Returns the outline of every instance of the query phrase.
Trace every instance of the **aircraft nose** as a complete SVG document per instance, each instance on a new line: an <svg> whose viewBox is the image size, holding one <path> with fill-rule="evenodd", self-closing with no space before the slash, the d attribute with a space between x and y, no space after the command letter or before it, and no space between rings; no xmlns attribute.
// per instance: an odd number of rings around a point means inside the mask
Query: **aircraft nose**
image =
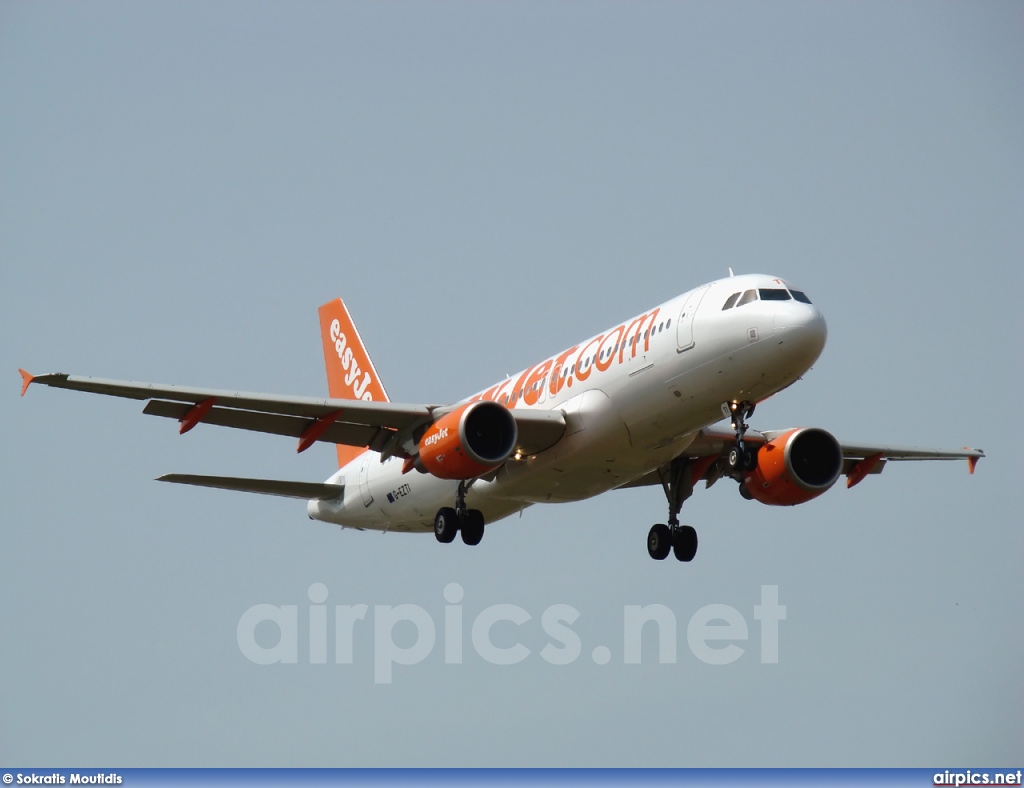
<svg viewBox="0 0 1024 788"><path fill-rule="evenodd" d="M827 325L822 313L814 306L793 301L783 305L775 312L773 324L775 336L793 352L809 359L809 364L817 359L824 347L827 339Z"/></svg>

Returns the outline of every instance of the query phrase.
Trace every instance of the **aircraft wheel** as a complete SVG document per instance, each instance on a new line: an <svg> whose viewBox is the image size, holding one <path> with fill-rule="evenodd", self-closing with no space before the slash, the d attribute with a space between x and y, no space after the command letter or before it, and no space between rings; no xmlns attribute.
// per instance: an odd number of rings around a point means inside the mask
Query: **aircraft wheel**
<svg viewBox="0 0 1024 788"><path fill-rule="evenodd" d="M733 448L729 453L727 460L730 469L737 470L751 471L757 466L756 453L749 449L745 449L741 452L739 449Z"/></svg>
<svg viewBox="0 0 1024 788"><path fill-rule="evenodd" d="M484 534L484 519L482 513L478 510L468 510L461 527L461 531L462 539L466 545L474 546L480 543Z"/></svg>
<svg viewBox="0 0 1024 788"><path fill-rule="evenodd" d="M685 525L677 528L673 535L672 546L675 557L682 562L691 562L696 553L698 545L698 540L696 530L691 526Z"/></svg>
<svg viewBox="0 0 1024 788"><path fill-rule="evenodd" d="M656 560L664 560L668 555L672 548L672 537L671 532L667 525L663 524L656 524L650 529L647 540L647 546L650 557Z"/></svg>
<svg viewBox="0 0 1024 788"><path fill-rule="evenodd" d="M437 512L434 523L434 531L437 541L444 543L450 543L455 539L458 528L458 519L454 508L444 507Z"/></svg>

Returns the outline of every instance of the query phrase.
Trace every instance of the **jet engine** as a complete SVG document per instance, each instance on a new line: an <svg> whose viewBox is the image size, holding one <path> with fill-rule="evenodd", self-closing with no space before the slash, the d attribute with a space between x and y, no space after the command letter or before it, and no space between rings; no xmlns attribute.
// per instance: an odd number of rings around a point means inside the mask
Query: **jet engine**
<svg viewBox="0 0 1024 788"><path fill-rule="evenodd" d="M444 415L428 428L419 441L419 456L416 468L443 479L466 480L480 476L500 466L514 451L518 437L516 422L510 411L499 403L485 400L465 404Z"/></svg>
<svg viewBox="0 0 1024 788"><path fill-rule="evenodd" d="M744 496L768 505L791 506L806 502L822 494L834 485L841 473L843 462L841 447L835 437L823 429L806 427L791 430L763 445L757 452L755 468L746 474L741 485L741 492Z"/></svg>

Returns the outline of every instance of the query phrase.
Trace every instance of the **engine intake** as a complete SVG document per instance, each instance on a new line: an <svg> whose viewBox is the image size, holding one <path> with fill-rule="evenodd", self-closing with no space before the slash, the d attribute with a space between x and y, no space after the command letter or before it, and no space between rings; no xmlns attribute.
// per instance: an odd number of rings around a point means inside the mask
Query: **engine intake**
<svg viewBox="0 0 1024 788"><path fill-rule="evenodd" d="M804 503L822 494L833 486L841 474L843 460L841 448L835 437L821 428L796 428L765 444L758 450L756 467L744 477L743 488L749 497L765 504L787 506Z"/></svg>
<svg viewBox="0 0 1024 788"><path fill-rule="evenodd" d="M419 441L419 460L417 467L442 479L463 480L477 477L500 466L514 451L518 438L517 424L510 411L500 403L489 401L476 401L461 406L443 416L427 429Z"/></svg>

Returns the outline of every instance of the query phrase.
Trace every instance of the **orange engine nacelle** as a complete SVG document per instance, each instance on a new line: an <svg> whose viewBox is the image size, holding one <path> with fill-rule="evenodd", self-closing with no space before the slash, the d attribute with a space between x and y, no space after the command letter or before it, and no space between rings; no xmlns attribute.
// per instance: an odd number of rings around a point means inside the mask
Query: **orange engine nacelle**
<svg viewBox="0 0 1024 788"><path fill-rule="evenodd" d="M822 494L834 485L841 473L843 462L841 449L837 440L827 431L817 428L796 428L765 444L758 450L756 467L745 476L741 490L748 497L768 505L792 506L806 502Z"/></svg>
<svg viewBox="0 0 1024 788"><path fill-rule="evenodd" d="M516 422L509 410L499 403L490 401L475 401L459 407L439 419L426 430L419 442L419 455L416 467L442 479L459 480L472 479L498 467L514 452L518 437Z"/></svg>

